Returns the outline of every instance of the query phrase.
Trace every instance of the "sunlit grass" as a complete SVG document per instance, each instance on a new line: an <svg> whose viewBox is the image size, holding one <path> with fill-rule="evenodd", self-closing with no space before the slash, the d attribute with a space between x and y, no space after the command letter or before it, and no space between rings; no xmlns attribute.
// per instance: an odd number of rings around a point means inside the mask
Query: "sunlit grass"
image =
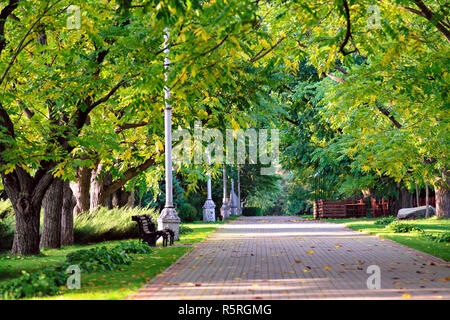
<svg viewBox="0 0 450 320"><path fill-rule="evenodd" d="M450 243L437 243L425 237L417 232L399 233L395 233L381 225L376 225L374 222L380 218L350 218L348 219L322 219L324 221L336 223L342 223L354 230L376 235L381 237L386 238L407 246L432 255L447 261L450 261ZM411 220L404 221L406 223L422 228L425 232L438 234L439 233L450 232L450 219L438 219L434 218Z"/></svg>
<svg viewBox="0 0 450 320"><path fill-rule="evenodd" d="M45 297L38 299L124 299L142 286L149 280L164 270L184 254L192 249L194 244L205 239L217 228L225 222L208 223L194 222L185 225L195 230L180 236L180 241L175 242L174 246L163 247L159 246L155 248L151 254L139 254L133 255L133 261L130 265L126 265L115 271L104 271L88 273L81 273L81 290L68 290L63 288L61 295ZM50 250L43 250L40 256L27 257L4 254L0 255L0 282L20 276L23 269L29 272L63 263L67 254L80 249L87 249L102 246L112 246L122 241L109 241L91 245L78 245Z"/></svg>

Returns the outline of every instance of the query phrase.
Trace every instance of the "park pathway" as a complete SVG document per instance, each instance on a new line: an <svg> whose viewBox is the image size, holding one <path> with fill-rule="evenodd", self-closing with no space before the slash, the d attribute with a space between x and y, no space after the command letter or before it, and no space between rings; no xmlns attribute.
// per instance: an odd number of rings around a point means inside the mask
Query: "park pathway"
<svg viewBox="0 0 450 320"><path fill-rule="evenodd" d="M331 299L450 299L450 264L431 256L386 240L351 230L342 225L332 223L309 221L296 217L241 217L224 225L205 241L196 245L194 249L144 286L130 299ZM366 269L371 265L379 266L381 273L381 289L367 289L367 280L369 276Z"/></svg>

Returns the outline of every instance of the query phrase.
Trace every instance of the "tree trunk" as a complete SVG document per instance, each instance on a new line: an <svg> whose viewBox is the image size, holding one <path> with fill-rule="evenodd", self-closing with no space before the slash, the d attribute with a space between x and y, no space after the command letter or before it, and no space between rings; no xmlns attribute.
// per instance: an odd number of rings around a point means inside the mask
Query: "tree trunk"
<svg viewBox="0 0 450 320"><path fill-rule="evenodd" d="M126 207L133 208L135 203L135 195L134 191L130 191L128 192L129 194L128 199L126 204L125 205Z"/></svg>
<svg viewBox="0 0 450 320"><path fill-rule="evenodd" d="M113 207L119 207L117 208L128 207L133 207L134 205L135 198L134 197L134 192L132 191L126 191L121 188L112 194L112 201Z"/></svg>
<svg viewBox="0 0 450 320"><path fill-rule="evenodd" d="M400 190L400 209L403 208L409 208L410 206L410 194L408 190L406 188L402 187Z"/></svg>
<svg viewBox="0 0 450 320"><path fill-rule="evenodd" d="M47 191L44 198L44 216L42 233L40 243L40 248L60 248L61 244L61 222L63 199L63 181L60 179L55 179Z"/></svg>
<svg viewBox="0 0 450 320"><path fill-rule="evenodd" d="M77 182L71 182L70 184L73 194L75 198L76 204L73 211L73 215L75 216L80 213L90 210L90 196L89 191L91 179L91 169L82 167L78 167L76 176Z"/></svg>
<svg viewBox="0 0 450 320"><path fill-rule="evenodd" d="M12 204L15 215L15 226L14 239L11 254L32 255L39 254L39 240L40 212L44 196L47 190L53 181L53 178L49 170L45 172L46 169L42 169L41 173L38 172L40 178L37 180L29 175L26 171L21 168L17 168L7 175L3 172L1 174L4 188Z"/></svg>
<svg viewBox="0 0 450 320"><path fill-rule="evenodd" d="M105 186L106 185L110 184L113 182L113 178L111 174L112 173L106 172L103 181L103 190ZM109 210L113 209L113 195L111 194L106 197L106 205Z"/></svg>
<svg viewBox="0 0 450 320"><path fill-rule="evenodd" d="M450 217L450 175L448 170L444 170L442 175L442 179L439 184L435 186L435 190L436 212L437 218Z"/></svg>
<svg viewBox="0 0 450 320"><path fill-rule="evenodd" d="M39 245L40 208L26 204L24 200L21 205L14 206L15 218L14 240L11 254L32 255L40 254Z"/></svg>
<svg viewBox="0 0 450 320"><path fill-rule="evenodd" d="M397 215L399 209L405 208L409 208L410 195L409 191L405 188L404 189L403 183L399 182L397 185L398 197L397 199L393 199L392 207L395 215Z"/></svg>
<svg viewBox="0 0 450 320"><path fill-rule="evenodd" d="M107 206L107 198L104 194L104 183L103 178L101 175L103 165L101 162L97 167L97 168L92 170L91 182L90 189L91 187L90 194L90 210L95 210L98 206Z"/></svg>
<svg viewBox="0 0 450 320"><path fill-rule="evenodd" d="M416 184L416 207L419 207L420 205L420 197L418 184Z"/></svg>
<svg viewBox="0 0 450 320"><path fill-rule="evenodd" d="M435 188L436 210L436 216L439 218L447 217L448 219L450 216L450 190L449 188L441 187L437 187Z"/></svg>
<svg viewBox="0 0 450 320"><path fill-rule="evenodd" d="M70 187L69 181L68 180L64 182L63 189L63 201L62 208L61 231L61 245L64 246L73 245L74 240L73 231L73 213L76 202L75 198Z"/></svg>

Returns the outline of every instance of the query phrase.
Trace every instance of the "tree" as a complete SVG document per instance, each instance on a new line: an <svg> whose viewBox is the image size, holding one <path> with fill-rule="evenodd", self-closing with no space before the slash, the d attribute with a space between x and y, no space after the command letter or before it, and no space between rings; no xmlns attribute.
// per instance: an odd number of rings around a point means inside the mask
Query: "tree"
<svg viewBox="0 0 450 320"><path fill-rule="evenodd" d="M273 53L288 52L284 59L286 65L296 67L301 59L296 59L299 55L308 58L318 71L320 77L327 77L322 86L324 94L322 116L334 130L341 129L345 139L340 141L339 149L352 160L353 165L367 172L374 170L381 176L386 175L408 184L428 180L435 186L437 198L438 216L450 215L448 176L448 125L449 121L448 104L448 52L449 27L446 19L448 8L444 1L426 5L423 1L378 1L375 8L372 1L355 1L337 0L332 2L318 1L273 2L262 9L267 13L266 20L279 26L289 23L291 32L276 46Z"/></svg>
<svg viewBox="0 0 450 320"><path fill-rule="evenodd" d="M224 52L236 46L235 37L251 25L254 16L251 2L236 2L232 5L220 2L200 4L175 0L157 5L141 1L121 1L117 9L113 3L98 3L94 1L83 1L83 28L74 31L65 28L66 1L56 1L48 3L33 1L20 1L21 10L18 1L9 1L0 14L0 62L3 72L1 83L6 89L0 107L0 124L2 128L2 137L0 145L3 184L16 212L15 239L12 253L33 254L39 253L39 219L42 200L55 177L73 178L75 168L92 168L99 158L104 169L118 174L106 190L113 192L121 187L129 180L150 166L155 165L162 160L161 139L162 101L161 96L164 80L162 37L164 28L168 25L176 31L171 46L174 56L168 81L175 92L173 105L197 100L201 92L198 83L192 82L192 88L186 85L187 73L204 75L203 81L213 79L214 70L226 71L236 52L224 59ZM146 112L153 117L146 128L153 138L131 150L118 139L107 136L115 127L135 126ZM37 46L34 41L38 37L46 37L45 45ZM89 156L93 149L101 155L97 159ZM81 186L75 196L86 194L86 189ZM98 136L90 135L95 131L103 133ZM100 200L108 195L100 193ZM145 101L151 104L150 112Z"/></svg>

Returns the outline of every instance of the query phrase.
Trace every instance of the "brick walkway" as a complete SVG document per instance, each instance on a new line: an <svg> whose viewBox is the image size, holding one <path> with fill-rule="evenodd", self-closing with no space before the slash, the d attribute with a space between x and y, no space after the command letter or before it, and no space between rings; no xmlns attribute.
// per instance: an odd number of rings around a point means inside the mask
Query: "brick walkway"
<svg viewBox="0 0 450 320"><path fill-rule="evenodd" d="M242 217L225 225L207 240L201 243L162 273L154 278L130 299L324 299L450 299L450 264L431 256L400 245L393 242L347 229L343 225L321 222L307 221L297 217ZM369 276L366 272L368 265L378 265L381 271L381 289L369 290L366 283Z"/></svg>

